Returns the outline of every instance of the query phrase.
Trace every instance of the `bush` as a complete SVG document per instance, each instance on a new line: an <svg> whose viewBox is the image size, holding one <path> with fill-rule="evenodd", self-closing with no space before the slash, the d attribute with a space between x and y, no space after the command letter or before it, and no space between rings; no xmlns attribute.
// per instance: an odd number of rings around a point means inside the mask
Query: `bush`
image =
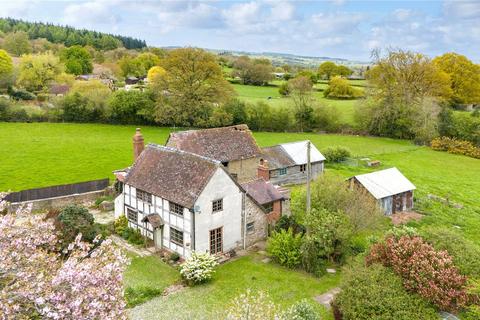
<svg viewBox="0 0 480 320"><path fill-rule="evenodd" d="M301 233L301 234L305 233L305 228L302 224L298 223L294 215L282 215L276 223L275 225L275 229L273 229L277 232L281 232L279 231L284 230L286 231L290 229L292 230L294 234L296 234Z"/></svg>
<svg viewBox="0 0 480 320"><path fill-rule="evenodd" d="M114 225L114 230L116 234L121 235L123 234L124 230L128 228L128 220L125 215L121 215L120 217L115 220Z"/></svg>
<svg viewBox="0 0 480 320"><path fill-rule="evenodd" d="M125 298L127 302L127 307L131 308L152 299L154 297L159 296L163 292L161 289L142 286L143 287L134 287L136 288L129 287L125 289Z"/></svg>
<svg viewBox="0 0 480 320"><path fill-rule="evenodd" d="M452 230L445 227L435 228L431 227L423 231L422 235L426 241L432 245L437 250L445 250L453 257L453 261L462 274L475 278L480 278L480 269L479 265L480 259L480 247L472 241L466 239Z"/></svg>
<svg viewBox="0 0 480 320"><path fill-rule="evenodd" d="M296 236L290 228L288 231L284 230L280 230L279 232L273 232L269 238L267 242L267 251L277 263L278 263L289 268L294 268L300 265L301 261L301 251L300 251L302 240L302 234L296 234Z"/></svg>
<svg viewBox="0 0 480 320"><path fill-rule="evenodd" d="M356 89L349 85L348 80L344 79L340 77L335 77L331 79L327 88L323 93L324 97L332 99L353 99L363 96L362 92Z"/></svg>
<svg viewBox="0 0 480 320"><path fill-rule="evenodd" d="M80 232L82 235L82 240L90 242L97 236L97 231L94 223L94 219L92 214L85 207L77 205L69 205L63 209L57 217L60 228L62 239L65 245L72 243Z"/></svg>
<svg viewBox="0 0 480 320"><path fill-rule="evenodd" d="M11 87L9 88L8 89L8 94L10 95L12 99L17 100L33 100L36 98L35 94L32 93L23 89L18 89Z"/></svg>
<svg viewBox="0 0 480 320"><path fill-rule="evenodd" d="M465 155L471 157L480 159L480 147L476 147L471 141L458 140L454 138L444 137L440 137L442 138L437 138L431 141L431 149L439 151L445 151L449 153L456 154Z"/></svg>
<svg viewBox="0 0 480 320"><path fill-rule="evenodd" d="M275 320L279 318L276 315L276 306L266 294L262 292L257 293L253 293L248 289L247 292L235 298L232 303L228 308L226 312L226 316L220 316L219 319L234 320Z"/></svg>
<svg viewBox="0 0 480 320"><path fill-rule="evenodd" d="M347 160L350 156L351 158L351 151L347 148L340 146L336 146L334 147L329 147L323 150L322 149L322 153L325 157L327 162L334 163L338 163Z"/></svg>
<svg viewBox="0 0 480 320"><path fill-rule="evenodd" d="M313 117L314 125L317 130L328 132L337 132L341 129L341 124L340 117L341 119L341 114L337 108L333 106L325 105L319 105L314 108L313 113L314 111Z"/></svg>
<svg viewBox="0 0 480 320"><path fill-rule="evenodd" d="M282 320L317 320L321 319L320 314L305 300L301 300L293 305L279 317Z"/></svg>
<svg viewBox="0 0 480 320"><path fill-rule="evenodd" d="M127 228L123 230L121 236L130 243L134 245L141 245L145 244L145 240L146 240L141 233L139 229L135 229L128 227Z"/></svg>
<svg viewBox="0 0 480 320"><path fill-rule="evenodd" d="M176 252L172 252L169 257L169 261L170 260L174 262L176 262L180 259L180 255Z"/></svg>
<svg viewBox="0 0 480 320"><path fill-rule="evenodd" d="M392 236L388 236L384 242L378 243L372 246L370 253L367 258L367 264L380 263L385 266L390 267L403 279L403 283L406 289L417 293L443 310L450 310L455 311L460 309L467 303L466 284L466 277L461 275L455 266L451 256L445 251L437 251L429 244L424 242L422 238L416 237L403 236L398 239Z"/></svg>
<svg viewBox="0 0 480 320"><path fill-rule="evenodd" d="M285 82L280 85L278 90L280 95L285 96L289 96L290 94L290 88L288 84L288 82Z"/></svg>
<svg viewBox="0 0 480 320"><path fill-rule="evenodd" d="M357 263L355 266L344 270L340 293L336 295L333 305L341 314L343 320L359 320L382 319L388 320L405 319L421 319L426 320L433 319L438 319L435 309L416 294L409 293L404 289L400 278L387 268L376 264L372 265L368 268Z"/></svg>
<svg viewBox="0 0 480 320"><path fill-rule="evenodd" d="M192 252L191 256L182 264L180 269L180 273L185 280L186 280L188 284L197 284L205 282L211 279L215 271L215 268L218 264L214 256L207 253L200 253Z"/></svg>

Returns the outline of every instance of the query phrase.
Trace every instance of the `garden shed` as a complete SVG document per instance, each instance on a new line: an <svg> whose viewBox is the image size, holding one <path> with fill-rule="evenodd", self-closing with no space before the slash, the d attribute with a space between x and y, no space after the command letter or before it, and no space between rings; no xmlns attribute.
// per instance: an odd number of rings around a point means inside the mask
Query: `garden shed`
<svg viewBox="0 0 480 320"><path fill-rule="evenodd" d="M390 215L399 212L413 210L413 192L416 188L396 167L392 168L355 176L349 179L351 188L357 187L366 189L374 198L378 200L381 207L386 215Z"/></svg>

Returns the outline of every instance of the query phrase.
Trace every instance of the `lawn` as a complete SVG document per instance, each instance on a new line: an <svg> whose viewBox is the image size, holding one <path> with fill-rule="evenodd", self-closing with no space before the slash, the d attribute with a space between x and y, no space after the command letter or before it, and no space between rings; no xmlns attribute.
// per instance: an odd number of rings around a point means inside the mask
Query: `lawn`
<svg viewBox="0 0 480 320"><path fill-rule="evenodd" d="M281 307L286 308L301 299L307 299L323 313L327 316L325 310L311 299L316 296L321 294L338 285L340 278L339 274L333 275L326 275L321 278L316 278L305 273L289 270L271 263L262 263L260 255L250 255L226 263L219 266L213 280L206 284L186 289L166 297L162 296L154 298L146 303L131 310L130 317L136 319L212 319L227 308L232 299L249 289L256 291L263 291L269 295L275 303Z"/></svg>
<svg viewBox="0 0 480 320"><path fill-rule="evenodd" d="M262 101L267 103L273 107L291 107L292 103L290 98L283 97L279 94L277 85L281 81L275 81L274 85L264 86L258 86L235 84L233 86L238 95L238 98L246 102L255 103ZM359 100L336 100L323 97L323 91L327 86L326 82L316 83L315 88L314 97L323 104L336 107L340 111L341 117L341 122L349 124L353 124L355 107ZM362 88L364 84L357 84L358 88Z"/></svg>

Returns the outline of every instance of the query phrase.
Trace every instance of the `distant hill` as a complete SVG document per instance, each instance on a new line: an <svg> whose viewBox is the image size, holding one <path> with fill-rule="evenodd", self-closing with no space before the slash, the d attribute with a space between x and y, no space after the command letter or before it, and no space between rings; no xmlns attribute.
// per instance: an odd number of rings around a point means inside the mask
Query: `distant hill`
<svg viewBox="0 0 480 320"><path fill-rule="evenodd" d="M0 18L0 31L4 33L19 31L24 31L28 33L30 39L44 38L53 43L62 43L66 46L79 45L83 46L88 45L92 46L100 50L110 50L122 46L128 49L138 49L146 47L146 41L130 37L110 34L83 29L78 29L71 27L39 22L29 22L21 20L9 18Z"/></svg>

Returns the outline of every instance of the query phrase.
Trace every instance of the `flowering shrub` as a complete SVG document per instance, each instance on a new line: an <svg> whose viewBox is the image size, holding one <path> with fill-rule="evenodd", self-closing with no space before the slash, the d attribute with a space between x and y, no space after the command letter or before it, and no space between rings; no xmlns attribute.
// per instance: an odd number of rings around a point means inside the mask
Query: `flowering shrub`
<svg viewBox="0 0 480 320"><path fill-rule="evenodd" d="M269 238L267 244L267 251L272 257L276 262L289 268L294 268L301 264L301 254L302 234L293 234L292 228L287 231L283 229L278 232L273 232Z"/></svg>
<svg viewBox="0 0 480 320"><path fill-rule="evenodd" d="M319 320L320 316L318 312L305 300L301 300L293 305L282 314L279 318L279 320Z"/></svg>
<svg viewBox="0 0 480 320"><path fill-rule="evenodd" d="M480 159L480 147L475 146L471 141L458 140L454 138L445 137L441 137L435 139L431 141L431 149L439 151L445 151L449 153L465 155L471 157Z"/></svg>
<svg viewBox="0 0 480 320"><path fill-rule="evenodd" d="M254 293L248 289L246 293L242 294L233 300L231 305L228 309L226 319L229 320L276 320L276 307L269 297L263 292Z"/></svg>
<svg viewBox="0 0 480 320"><path fill-rule="evenodd" d="M407 290L414 291L440 308L444 310L457 310L465 305L467 301L466 286L466 277L461 275L455 266L451 256L445 251L437 251L429 244L424 242L422 238L418 237L403 236L399 238L392 236L388 236L384 242L378 243L372 246L371 251L367 259L367 264L380 263L387 267L391 267L403 280L403 284Z"/></svg>
<svg viewBox="0 0 480 320"><path fill-rule="evenodd" d="M49 319L125 319L122 280L122 275L127 261L121 251L113 246L108 239L100 244L97 237L92 245L81 241L81 233L66 249L63 255L57 251L59 242L53 224L39 215L27 215L18 220L15 214L8 214L0 217L0 314L6 319L40 318Z"/></svg>
<svg viewBox="0 0 480 320"><path fill-rule="evenodd" d="M200 253L192 252L191 257L186 260L181 266L180 272L183 278L190 284L196 284L204 282L210 280L215 272L214 268L218 265L214 256L213 256L208 253Z"/></svg>

